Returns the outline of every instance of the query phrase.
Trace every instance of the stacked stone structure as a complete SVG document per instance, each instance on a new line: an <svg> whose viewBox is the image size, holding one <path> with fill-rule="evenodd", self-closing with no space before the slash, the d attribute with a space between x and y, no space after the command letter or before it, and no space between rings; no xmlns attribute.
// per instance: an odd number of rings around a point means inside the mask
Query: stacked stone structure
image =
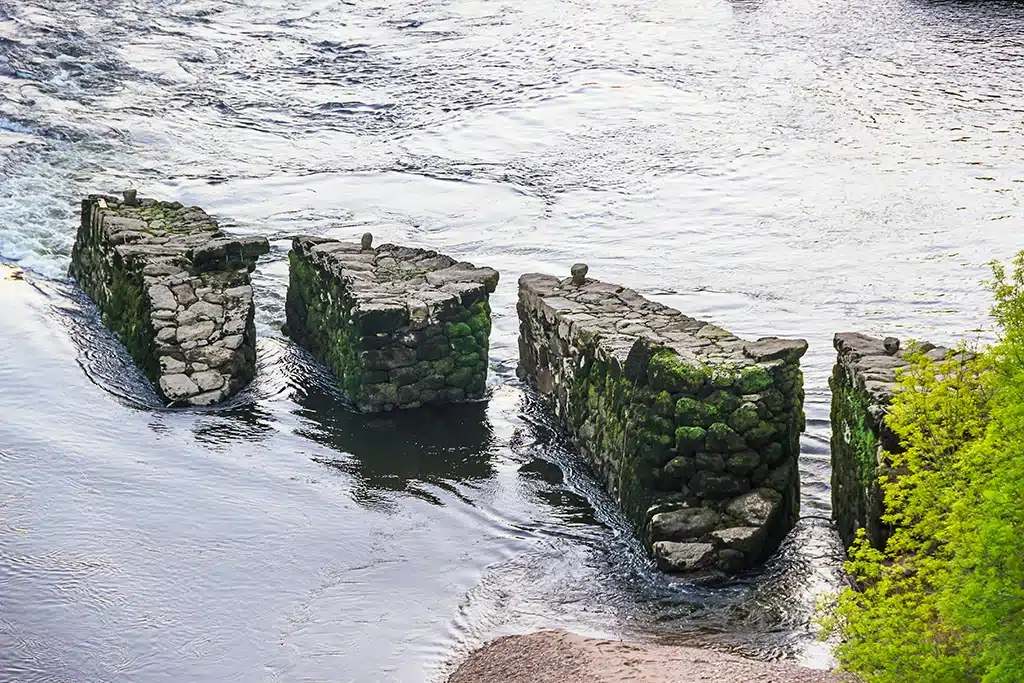
<svg viewBox="0 0 1024 683"><path fill-rule="evenodd" d="M127 190L123 199L92 194L82 202L81 222L72 254L70 273L97 304L105 324L115 332L162 397L172 405L212 405L230 396L249 383L255 371L255 339L253 293L249 275L258 257L270 250L265 237L229 237L220 230L215 220L198 207L137 197L135 190Z"/></svg>
<svg viewBox="0 0 1024 683"><path fill-rule="evenodd" d="M769 556L796 522L799 507L797 462L800 434L804 428L802 373L798 363L808 347L805 341L768 338L747 342L714 325L696 320L623 287L586 278L587 266L578 263L567 280L540 274L526 274L519 280L520 376L534 386L545 399L628 516L648 539L659 568L676 573L709 570L737 571L759 564Z"/></svg>
<svg viewBox="0 0 1024 683"><path fill-rule="evenodd" d="M387 244L373 249L371 235L366 234L360 244L315 237L296 237L290 255L290 275L285 332L333 370L348 398L362 411L379 411L475 400L485 395L491 323L489 297L497 285L499 273L431 251Z"/></svg>
<svg viewBox="0 0 1024 683"><path fill-rule="evenodd" d="M847 547L851 545L859 528L865 528L869 542L876 548L883 549L890 530L882 523L883 499L880 478L890 475L883 454L902 452L900 441L888 427L886 421L889 406L896 390L897 372L910 366L896 337L878 338L854 332L836 333L834 340L837 358L830 381L832 396L830 415L831 422L832 502L839 535ZM950 349L922 343L914 348L934 361L944 360L953 353Z"/></svg>

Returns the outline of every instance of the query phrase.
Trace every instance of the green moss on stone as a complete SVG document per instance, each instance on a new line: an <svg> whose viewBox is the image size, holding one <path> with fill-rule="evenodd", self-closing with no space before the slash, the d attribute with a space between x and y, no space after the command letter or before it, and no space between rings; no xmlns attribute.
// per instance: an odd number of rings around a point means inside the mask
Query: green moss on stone
<svg viewBox="0 0 1024 683"><path fill-rule="evenodd" d="M746 443L742 437L726 424L722 423L714 423L707 431L707 437L706 441L708 449L717 452L730 452L744 450L746 447Z"/></svg>
<svg viewBox="0 0 1024 683"><path fill-rule="evenodd" d="M668 349L664 349L654 354L648 368L648 380L653 390L658 391L668 391L672 393L696 393L708 380L707 373L702 369L682 362L676 352Z"/></svg>
<svg viewBox="0 0 1024 683"><path fill-rule="evenodd" d="M446 335L453 340L462 337L472 337L473 331L469 325L463 322L449 324L446 328Z"/></svg>
<svg viewBox="0 0 1024 683"><path fill-rule="evenodd" d="M770 387L773 382L772 378L768 371L762 365L754 365L743 369L735 383L736 388L743 394L752 394L760 392Z"/></svg>
<svg viewBox="0 0 1024 683"><path fill-rule="evenodd" d="M666 391L662 391L654 396L652 402L652 409L655 414L664 417L674 417L675 407L670 393Z"/></svg>
<svg viewBox="0 0 1024 683"><path fill-rule="evenodd" d="M706 428L719 419L719 410L714 406L690 397L682 397L675 403L675 418L677 423L682 426L700 426Z"/></svg>
<svg viewBox="0 0 1024 683"><path fill-rule="evenodd" d="M759 413L756 404L747 402L740 405L729 417L727 422L730 427L739 433L744 433L758 426L760 419Z"/></svg>
<svg viewBox="0 0 1024 683"><path fill-rule="evenodd" d="M707 432L704 428L694 426L686 427L684 426L677 429L675 433L675 444L677 452L684 455L692 454L704 449Z"/></svg>

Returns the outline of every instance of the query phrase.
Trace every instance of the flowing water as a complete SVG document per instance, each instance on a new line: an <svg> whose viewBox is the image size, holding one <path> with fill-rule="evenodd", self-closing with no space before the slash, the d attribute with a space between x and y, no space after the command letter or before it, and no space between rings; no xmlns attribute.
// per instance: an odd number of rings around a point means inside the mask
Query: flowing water
<svg viewBox="0 0 1024 683"><path fill-rule="evenodd" d="M27 280L0 279L0 681L225 681L440 681L470 649L498 635L560 625L592 635L697 641L763 658L830 666L810 619L818 596L841 587L840 550L829 523L828 406L832 332L851 329L941 341L987 334L986 262L1024 249L1024 4L909 0L519 0L181 0L0 0L0 257L28 269ZM516 355L515 281L523 271L565 273L574 261L589 262L592 276L620 283L749 337L773 334L805 337L808 430L802 444L802 521L770 565L725 587L699 588L658 575L611 502L514 374ZM363 417L346 409L323 370L281 336L289 235L305 232L348 237L370 230L378 239L430 247L500 269L488 403L438 410ZM271 234L274 250L256 272L260 371L252 387L228 405L212 410L164 411L88 302L64 277L82 194L135 185L146 195L202 205L235 232Z"/></svg>

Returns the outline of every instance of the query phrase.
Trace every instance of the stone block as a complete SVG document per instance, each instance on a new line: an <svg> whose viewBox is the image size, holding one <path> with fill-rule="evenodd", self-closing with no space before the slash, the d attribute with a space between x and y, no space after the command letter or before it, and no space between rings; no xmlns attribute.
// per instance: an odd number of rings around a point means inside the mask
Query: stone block
<svg viewBox="0 0 1024 683"><path fill-rule="evenodd" d="M519 280L520 355L519 376L529 382L549 405L637 529L648 541L659 566L666 571L692 571L715 567L728 571L741 571L765 561L796 522L798 510L797 456L804 422L802 377L799 360L807 349L806 341L770 337L744 342L722 328L686 316L623 287L589 278L585 268L577 267L574 276L562 279L532 273ZM755 519L741 497L753 493L756 500L771 499L772 513ZM727 509L745 513L740 519Z"/></svg>
<svg viewBox="0 0 1024 683"><path fill-rule="evenodd" d="M347 397L362 411L371 412L433 404L478 400L485 396L491 314L488 297L497 285L498 273L491 268L480 268L431 251L387 244L372 248L372 236L367 236L358 244L305 236L295 238L290 256L290 275L286 306L286 333L332 369Z"/></svg>
<svg viewBox="0 0 1024 683"><path fill-rule="evenodd" d="M219 228L215 220L197 207L134 197L123 200L93 194L82 202L81 222L72 254L70 273L101 310L104 322L113 330L163 398L173 405L211 405L232 395L249 383L255 372L255 338L253 299L249 275L258 257L270 250L267 240L261 237L228 238ZM182 360L211 346L227 334L230 341L219 349L215 359L199 369Z"/></svg>

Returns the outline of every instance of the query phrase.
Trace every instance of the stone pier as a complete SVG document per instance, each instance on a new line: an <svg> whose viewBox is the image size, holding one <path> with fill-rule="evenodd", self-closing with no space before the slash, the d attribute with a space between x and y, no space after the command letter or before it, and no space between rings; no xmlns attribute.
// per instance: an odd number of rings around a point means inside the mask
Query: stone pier
<svg viewBox="0 0 1024 683"><path fill-rule="evenodd" d="M160 394L170 405L209 405L221 401L245 386L253 377L255 365L255 340L253 294L249 276L259 255L269 252L269 243L262 237L235 238L225 235L214 220L200 208L138 197L134 190L126 190L123 199L92 194L82 202L81 222L72 254L70 273L99 307L104 323L114 331Z"/></svg>
<svg viewBox="0 0 1024 683"><path fill-rule="evenodd" d="M497 285L498 273L430 251L387 244L373 249L371 235L365 234L360 244L314 237L295 237L290 255L290 280L288 289L285 332L333 370L349 400L362 411L381 411L481 399L485 393L491 323L489 297Z"/></svg>
<svg viewBox="0 0 1024 683"><path fill-rule="evenodd" d="M831 423L832 501L838 532L845 546L850 547L859 528L865 528L869 542L878 549L883 549L890 531L882 522L883 496L879 478L889 474L883 453L897 453L902 451L901 445L886 423L888 408L896 390L896 372L909 366L899 339L894 337L878 338L854 332L836 333L834 340L838 358L830 382L832 397L830 416ZM944 360L952 354L951 349L924 344L915 347L933 361Z"/></svg>
<svg viewBox="0 0 1024 683"><path fill-rule="evenodd" d="M540 274L526 274L519 280L520 376L539 391L627 515L648 540L659 568L673 572L716 570L732 572L755 566L771 555L797 520L799 502L798 441L804 427L802 374L798 363L808 347L805 341L768 338L747 342L714 325L695 320L626 288L587 278L587 266L578 263L567 280Z"/></svg>

